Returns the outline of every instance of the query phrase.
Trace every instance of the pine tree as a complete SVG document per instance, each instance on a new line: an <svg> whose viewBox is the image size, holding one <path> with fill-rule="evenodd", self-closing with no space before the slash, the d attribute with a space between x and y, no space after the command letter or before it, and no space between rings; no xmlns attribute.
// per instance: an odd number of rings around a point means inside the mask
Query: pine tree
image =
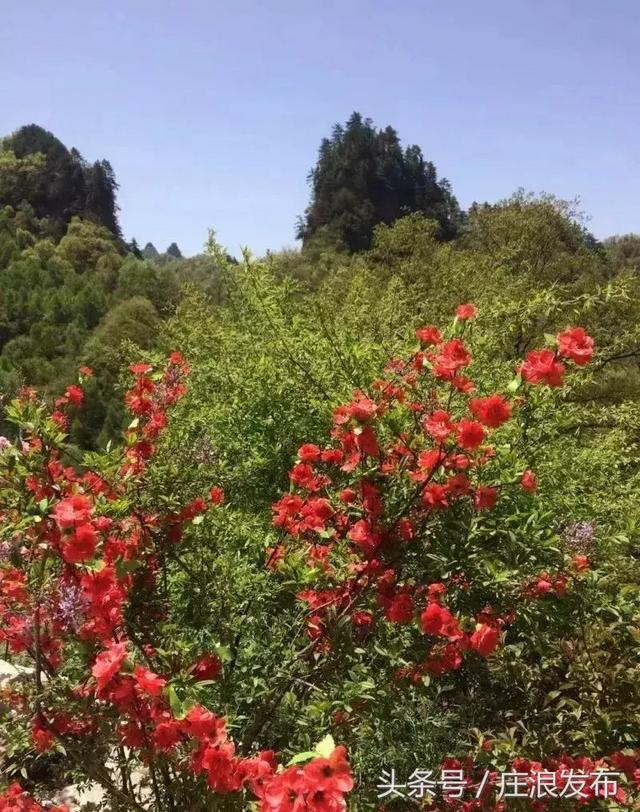
<svg viewBox="0 0 640 812"><path fill-rule="evenodd" d="M345 126L335 125L331 137L322 140L317 163L309 176L312 191L311 200L303 218L298 221L297 235L306 246L319 231L328 232L336 242L344 244L349 250L356 251L370 247L374 227L380 223L389 224L410 212L421 212L438 221L440 238L450 240L456 233L462 216L447 180L438 180L435 165L425 160L419 146L413 145L403 150L396 132L391 126L378 131L370 119L363 119L359 113L353 113Z"/></svg>
<svg viewBox="0 0 640 812"><path fill-rule="evenodd" d="M157 260L159 256L159 253L152 242L148 242L142 251L142 258L150 260Z"/></svg>
<svg viewBox="0 0 640 812"><path fill-rule="evenodd" d="M116 195L118 187L113 169L107 160L96 161L92 166L87 164L78 150L74 148L69 149L50 132L34 123L21 128L2 141L2 153L13 155L18 162L12 183L0 182L0 206L9 205L16 209L27 203L33 208L35 216L50 221L50 234L58 239L64 232L64 228L75 215L87 215L106 227L117 237L121 236L117 215ZM40 163L33 166L24 166L25 159L39 157Z"/></svg>
<svg viewBox="0 0 640 812"><path fill-rule="evenodd" d="M120 237L121 233L117 218L117 212L116 195L118 187L112 165L106 160L95 161L91 168L86 171L86 211L106 227L115 235Z"/></svg>

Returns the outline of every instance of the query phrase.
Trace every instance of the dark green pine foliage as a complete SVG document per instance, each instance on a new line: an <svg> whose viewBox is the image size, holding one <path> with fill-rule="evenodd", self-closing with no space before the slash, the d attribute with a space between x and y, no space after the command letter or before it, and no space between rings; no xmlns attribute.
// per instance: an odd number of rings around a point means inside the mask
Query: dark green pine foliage
<svg viewBox="0 0 640 812"><path fill-rule="evenodd" d="M142 251L142 258L152 260L157 260L160 255L152 242L148 242Z"/></svg>
<svg viewBox="0 0 640 812"><path fill-rule="evenodd" d="M132 254L138 259L142 259L143 255L138 243L135 237L126 245L127 252Z"/></svg>
<svg viewBox="0 0 640 812"><path fill-rule="evenodd" d="M175 242L172 242L169 246L166 251L166 255L173 258L178 259L182 259L182 254L179 248Z"/></svg>
<svg viewBox="0 0 640 812"><path fill-rule="evenodd" d="M374 228L381 223L391 224L399 218L413 212L421 212L438 222L440 238L446 240L455 237L462 219L460 209L447 181L438 178L435 166L424 158L420 148L414 144L403 150L396 132L391 126L379 131L369 119L363 119L359 113L353 113L345 126L335 125L332 135L321 142L317 164L310 174L311 201L298 225L297 236L307 246L311 239L323 232L352 251L370 248Z"/></svg>
<svg viewBox="0 0 640 812"><path fill-rule="evenodd" d="M44 159L42 166L35 171L26 173L20 182L3 185L0 181L0 207L9 205L16 209L25 203L29 203L37 217L51 222L53 235L60 236L73 216L82 215L104 226L117 237L121 236L117 213L116 195L118 187L112 167L105 159L89 165L75 148L69 149L50 132L34 123L21 128L3 140L0 146L3 150L12 152L19 160L31 155L41 155Z"/></svg>
<svg viewBox="0 0 640 812"><path fill-rule="evenodd" d="M112 166L107 160L101 160L96 162L85 171L86 185L85 212L107 227L114 235L121 236L120 228L118 223L116 197L118 186Z"/></svg>

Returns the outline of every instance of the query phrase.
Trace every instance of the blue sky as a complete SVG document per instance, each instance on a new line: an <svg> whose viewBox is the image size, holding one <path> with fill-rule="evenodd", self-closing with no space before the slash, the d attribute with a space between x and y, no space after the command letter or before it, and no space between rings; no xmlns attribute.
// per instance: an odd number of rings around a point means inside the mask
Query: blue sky
<svg viewBox="0 0 640 812"><path fill-rule="evenodd" d="M398 131L403 143L417 143L449 180L462 205L503 198L520 186L569 198L579 197L596 237L640 230L640 2L634 0L460 0L452 4L427 0L233 0L64 0L3 3L0 33L0 134L36 121L91 160L104 156L112 162L120 185L121 222L126 236L154 242L161 251L175 239L186 254L200 251L210 225L233 254L247 244L257 253L293 244L294 221L309 199L305 175L314 163L320 139L354 110Z"/></svg>

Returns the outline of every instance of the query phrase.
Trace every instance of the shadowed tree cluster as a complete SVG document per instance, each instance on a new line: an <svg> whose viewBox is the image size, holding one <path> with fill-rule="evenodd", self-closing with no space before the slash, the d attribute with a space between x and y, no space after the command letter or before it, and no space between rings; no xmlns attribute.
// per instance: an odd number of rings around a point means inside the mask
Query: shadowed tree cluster
<svg viewBox="0 0 640 812"><path fill-rule="evenodd" d="M46 218L53 232L61 233L73 216L82 216L104 226L117 237L121 236L117 213L116 195L118 187L113 169L108 160L99 160L89 164L74 147L69 149L51 133L37 125L31 124L20 128L0 143L0 150L7 156L11 156L18 162L25 162L36 155L39 160L31 164L30 171L24 171L17 177L15 171L0 171L0 207L8 205L17 208L26 203L30 205L38 218Z"/></svg>
<svg viewBox="0 0 640 812"><path fill-rule="evenodd" d="M438 223L440 239L452 239L457 233L462 217L458 204L447 181L438 177L434 164L424 158L420 147L412 145L403 149L396 132L392 127L377 129L370 119L363 119L359 113L353 113L345 125L335 125L332 135L321 142L317 164L310 173L311 199L304 216L298 223L297 236L306 245L319 233L328 232L332 238L352 251L370 248L374 228L381 223L390 224L401 217L414 212L421 212Z"/></svg>

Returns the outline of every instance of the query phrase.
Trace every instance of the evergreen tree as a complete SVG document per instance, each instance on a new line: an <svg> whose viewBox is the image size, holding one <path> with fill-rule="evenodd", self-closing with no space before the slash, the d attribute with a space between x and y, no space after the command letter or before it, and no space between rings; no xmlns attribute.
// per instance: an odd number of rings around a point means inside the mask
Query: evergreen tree
<svg viewBox="0 0 640 812"><path fill-rule="evenodd" d="M166 255L173 258L180 259L182 258L182 254L179 248L175 242L172 242L169 246L166 251Z"/></svg>
<svg viewBox="0 0 640 812"><path fill-rule="evenodd" d="M108 160L101 160L95 162L91 168L86 171L86 194L85 205L87 213L93 216L98 222L104 224L115 236L122 236L117 218L118 207L116 203L116 195L118 187L113 169Z"/></svg>
<svg viewBox="0 0 640 812"><path fill-rule="evenodd" d="M142 251L142 257L153 261L158 259L159 253L155 247L152 242L148 242Z"/></svg>
<svg viewBox="0 0 640 812"><path fill-rule="evenodd" d="M69 149L50 132L35 124L30 124L21 128L3 140L0 153L6 157L0 164L0 170L12 155L16 162L15 171L0 173L0 207L10 205L16 210L26 202L32 207L35 217L49 220L51 237L58 238L64 233L64 228L74 215L85 214L105 226L116 236L121 237L117 216L116 194L118 187L113 169L107 160L96 161L92 166L87 164L77 149Z"/></svg>
<svg viewBox="0 0 640 812"><path fill-rule="evenodd" d="M453 239L461 221L461 211L446 179L439 180L433 163L426 161L419 147L415 145L402 149L397 133L392 127L377 130L370 119L363 119L359 113L353 113L344 127L336 124L331 137L321 142L317 164L310 174L311 200L303 218L299 219L297 235L306 246L319 231L328 231L335 241L355 252L370 247L374 227L380 223L389 224L410 212L421 212L438 222L440 239Z"/></svg>
<svg viewBox="0 0 640 812"><path fill-rule="evenodd" d="M135 236L126 246L128 252L134 255L138 259L142 259L143 257L142 251L140 249L137 241Z"/></svg>

